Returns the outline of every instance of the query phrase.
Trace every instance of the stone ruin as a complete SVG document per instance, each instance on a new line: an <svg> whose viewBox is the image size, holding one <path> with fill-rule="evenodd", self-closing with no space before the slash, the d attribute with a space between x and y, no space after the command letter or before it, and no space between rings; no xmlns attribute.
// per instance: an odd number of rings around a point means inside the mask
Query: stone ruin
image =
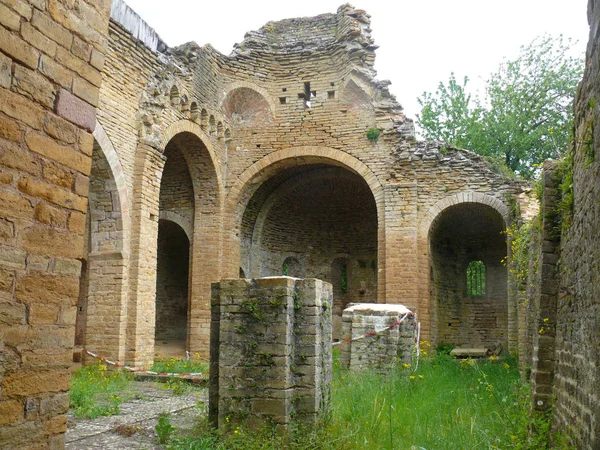
<svg viewBox="0 0 600 450"><path fill-rule="evenodd" d="M591 29L587 70L578 93L573 149L573 211L570 227L557 235L554 223L557 185L547 166L541 230L532 250L538 269L526 287L516 285L500 261L509 254L510 243L501 231L528 215L528 186L492 172L482 158L467 150L415 139L413 123L374 71L375 50L368 13L348 5L321 16L272 22L246 35L229 56L192 42L172 49L121 0L38 1L0 0L0 445L16 448L61 448L64 444L70 363L85 347L118 362L146 368L165 347L208 355L211 330L210 285L223 279L281 276L321 279L332 285L333 338L342 338L342 312L349 303L403 304L420 317L423 339L466 346L486 346L498 342L532 366L535 407L553 408L554 426L567 430L576 446L598 447L600 358L597 347L599 282L598 194L600 158L593 157L598 146L597 101L599 7L591 0L587 11ZM472 289L472 277L485 277L485 289Z"/></svg>
<svg viewBox="0 0 600 450"><path fill-rule="evenodd" d="M351 304L343 311L343 339L340 343L340 360L342 367L354 370L369 368L380 370L385 370L399 364L411 364L416 351L417 323L415 314L403 305L377 304Z"/></svg>

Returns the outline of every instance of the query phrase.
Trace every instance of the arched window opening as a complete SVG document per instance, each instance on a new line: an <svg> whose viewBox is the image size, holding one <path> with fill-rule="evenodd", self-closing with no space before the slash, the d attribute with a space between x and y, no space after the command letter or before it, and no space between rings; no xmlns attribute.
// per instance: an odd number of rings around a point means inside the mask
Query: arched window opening
<svg viewBox="0 0 600 450"><path fill-rule="evenodd" d="M170 98L171 104L172 106L176 106L179 102L179 93L178 89L176 85L173 85L170 91Z"/></svg>
<svg viewBox="0 0 600 450"><path fill-rule="evenodd" d="M300 264L296 258L292 257L287 257L284 261L282 265L282 275L287 276L296 277L300 277Z"/></svg>
<svg viewBox="0 0 600 450"><path fill-rule="evenodd" d="M471 297L482 296L486 295L486 271L485 264L481 261L472 261L468 263L467 270L467 295Z"/></svg>

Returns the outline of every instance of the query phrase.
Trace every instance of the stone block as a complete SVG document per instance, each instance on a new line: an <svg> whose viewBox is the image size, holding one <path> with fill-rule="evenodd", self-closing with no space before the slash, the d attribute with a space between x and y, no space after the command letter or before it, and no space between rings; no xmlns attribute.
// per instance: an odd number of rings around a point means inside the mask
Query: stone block
<svg viewBox="0 0 600 450"><path fill-rule="evenodd" d="M77 300L79 289L79 280L75 277L40 273L25 276L18 279L15 294L17 299L22 302L27 303L56 304L74 306Z"/></svg>
<svg viewBox="0 0 600 450"><path fill-rule="evenodd" d="M39 74L39 72L30 70L18 65L15 68L12 81L12 87L13 91L20 93L47 108L51 108L54 102L55 95L54 86L43 76Z"/></svg>
<svg viewBox="0 0 600 450"><path fill-rule="evenodd" d="M83 255L83 237L80 235L63 231L38 227L32 227L23 232L23 248L28 251L40 254L46 254L54 256L60 256L70 258L81 258Z"/></svg>
<svg viewBox="0 0 600 450"><path fill-rule="evenodd" d="M63 209L56 208L44 202L41 202L36 205L34 215L35 219L43 223L54 226L63 228L66 227L67 217L67 211Z"/></svg>
<svg viewBox="0 0 600 450"><path fill-rule="evenodd" d="M45 122L44 129L49 135L62 142L70 144L73 144L77 142L77 128L69 122L53 114L47 114Z"/></svg>
<svg viewBox="0 0 600 450"><path fill-rule="evenodd" d="M8 89L10 88L12 79L12 60L8 57L0 53L0 87Z"/></svg>
<svg viewBox="0 0 600 450"><path fill-rule="evenodd" d="M20 402L13 400L6 401L0 401L0 426L11 425L18 423L24 420L24 410L23 406Z"/></svg>
<svg viewBox="0 0 600 450"><path fill-rule="evenodd" d="M47 392L64 392L68 391L70 384L70 374L65 370L49 370L45 371L40 370L33 372L23 372L3 378L1 383L3 396L8 399L16 397L27 397L36 395Z"/></svg>
<svg viewBox="0 0 600 450"><path fill-rule="evenodd" d="M39 52L16 34L12 33L7 28L0 27L0 49L12 58L17 61L32 69L37 69L39 58Z"/></svg>
<svg viewBox="0 0 600 450"><path fill-rule="evenodd" d="M43 126L45 115L44 110L38 105L20 95L17 94L7 89L0 89L0 110L11 117L19 120L37 130L41 130Z"/></svg>
<svg viewBox="0 0 600 450"><path fill-rule="evenodd" d="M62 145L58 144L55 140L43 135L35 133L31 133L26 136L26 143L31 150L53 160L61 163L68 167L78 171L88 176L91 169L91 159L87 156L75 150L72 146Z"/></svg>
<svg viewBox="0 0 600 450"><path fill-rule="evenodd" d="M10 144L5 144L4 152L0 154L0 164L15 169L23 171L35 176L39 175L41 171L41 165L36 156L36 154L23 149L16 145ZM0 119L0 121L0 127L2 124ZM17 128L14 132L18 132ZM20 138L20 132L19 134L19 140Z"/></svg>
<svg viewBox="0 0 600 450"><path fill-rule="evenodd" d="M31 305L30 304L28 321L30 325L51 324L57 323L59 308L57 305L48 305L36 303Z"/></svg>
<svg viewBox="0 0 600 450"><path fill-rule="evenodd" d="M92 105L84 101L65 90L61 89L58 93L55 110L58 115L90 132L92 132L95 126L96 120L96 110Z"/></svg>
<svg viewBox="0 0 600 450"><path fill-rule="evenodd" d="M73 34L56 22L42 11L34 8L32 19L32 24L46 36L67 49L70 49L73 41Z"/></svg>

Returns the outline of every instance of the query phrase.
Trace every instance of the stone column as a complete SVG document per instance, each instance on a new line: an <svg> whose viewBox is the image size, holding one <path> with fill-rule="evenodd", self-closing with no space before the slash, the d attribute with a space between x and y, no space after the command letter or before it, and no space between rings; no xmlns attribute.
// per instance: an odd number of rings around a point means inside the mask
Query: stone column
<svg viewBox="0 0 600 450"><path fill-rule="evenodd" d="M542 219L541 244L537 257L538 265L538 289L534 298L536 315L534 322L532 364L531 382L532 392L532 407L539 410L549 409L552 394L555 366L555 345L557 300L559 287L557 265L559 255L560 237L560 225L557 209L558 185L561 181L557 177L556 162L548 161L544 165L543 179L544 189L541 208Z"/></svg>
<svg viewBox="0 0 600 450"><path fill-rule="evenodd" d="M282 431L294 418L305 423L314 424L329 411L332 361L331 346L331 320L332 288L330 284L316 279L295 279L288 276L258 279L232 279L213 284L212 295L211 351L209 417L215 426L226 429L241 424L251 427L258 427L269 421Z"/></svg>
<svg viewBox="0 0 600 450"><path fill-rule="evenodd" d="M138 367L147 367L152 364L154 357L156 284L158 227L160 183L166 159L163 154L149 145L142 142L138 146L136 154L136 166L133 199L131 243L130 296L128 304L127 343L126 361Z"/></svg>

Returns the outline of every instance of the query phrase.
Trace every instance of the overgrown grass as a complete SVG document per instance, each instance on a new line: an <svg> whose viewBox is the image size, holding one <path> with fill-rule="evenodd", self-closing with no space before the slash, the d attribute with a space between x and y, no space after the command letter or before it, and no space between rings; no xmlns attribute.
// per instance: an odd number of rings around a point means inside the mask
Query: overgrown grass
<svg viewBox="0 0 600 450"><path fill-rule="evenodd" d="M210 429L205 418L201 419L197 434L192 437L175 437L167 444L170 450L181 449L195 450L206 449L278 449L306 450L361 449L534 449L539 450L548 448L549 422L548 417L531 415L528 408L529 392L526 384L521 383L515 361L509 359L492 361L454 360L447 355L439 355L432 359L421 361L418 370L406 365L399 366L385 374L369 371L354 373L342 370L335 362L332 413L327 421L312 431L293 426L287 435L278 435L270 426L256 432L240 427L225 435Z"/></svg>
<svg viewBox="0 0 600 450"><path fill-rule="evenodd" d="M184 360L170 358L166 359L159 359L155 360L151 370L157 372L180 373L204 373L208 372L209 368L208 362L197 359Z"/></svg>
<svg viewBox="0 0 600 450"><path fill-rule="evenodd" d="M87 418L96 418L100 416L107 416L119 414L119 407L124 400L123 393L129 385L132 379L130 374L120 371L108 371L105 365L99 364L81 367L72 374L72 383L70 393L70 407L76 417Z"/></svg>

